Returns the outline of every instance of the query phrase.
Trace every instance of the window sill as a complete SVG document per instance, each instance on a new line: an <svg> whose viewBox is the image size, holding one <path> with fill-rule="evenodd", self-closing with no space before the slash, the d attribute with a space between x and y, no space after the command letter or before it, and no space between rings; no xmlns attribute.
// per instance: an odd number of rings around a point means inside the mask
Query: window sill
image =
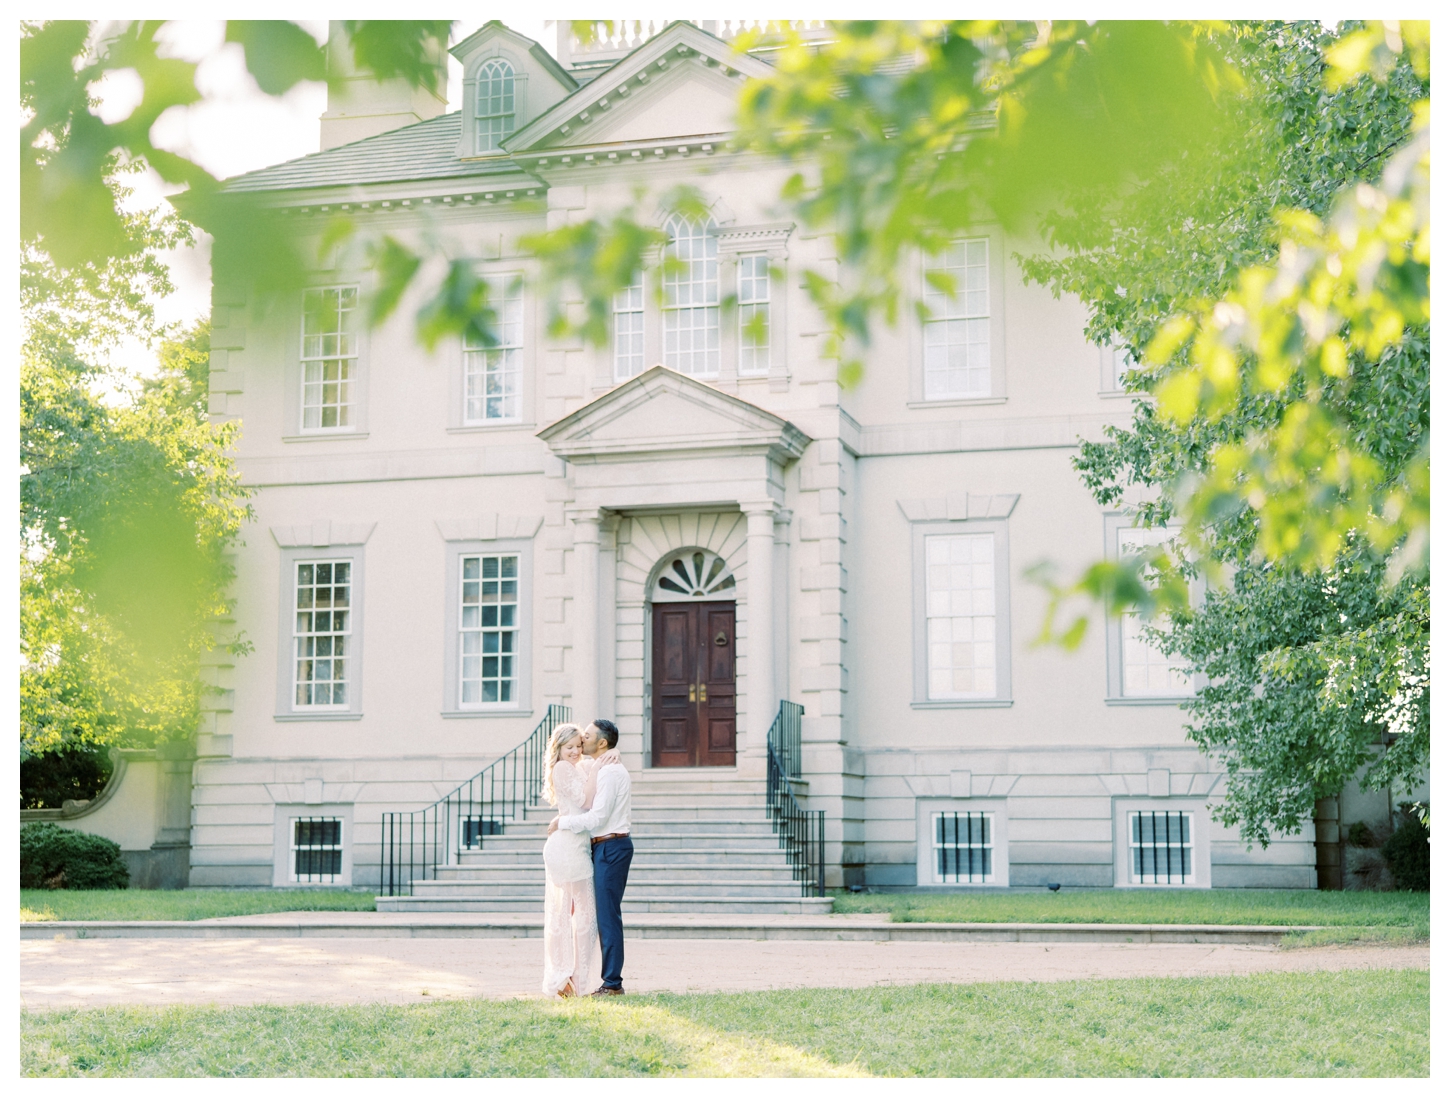
<svg viewBox="0 0 1450 1098"><path fill-rule="evenodd" d="M911 703L911 708L924 710L941 709L961 709L1008 708L1013 705L1013 699L960 699L958 700L930 701L918 701Z"/></svg>
<svg viewBox="0 0 1450 1098"><path fill-rule="evenodd" d="M286 443L352 440L363 440L369 438L368 431L331 432L321 431L282 436L282 441Z"/></svg>
<svg viewBox="0 0 1450 1098"><path fill-rule="evenodd" d="M1196 695L1184 695L1182 696L1124 697L1110 697L1105 699L1105 704L1109 706L1142 707L1179 707L1184 703L1192 700Z"/></svg>
<svg viewBox="0 0 1450 1098"><path fill-rule="evenodd" d="M488 433L512 430L531 430L537 425L519 420L510 420L488 423L446 427L447 434L461 434Z"/></svg>
<svg viewBox="0 0 1450 1098"><path fill-rule="evenodd" d="M908 401L906 407L913 409L927 409L941 407L979 406L1005 404L1008 398L1000 396L977 398L946 398L934 400Z"/></svg>
<svg viewBox="0 0 1450 1098"><path fill-rule="evenodd" d="M1097 395L1103 399L1120 399L1129 397L1133 395L1125 390L1118 389L1114 390L1100 390Z"/></svg>
<svg viewBox="0 0 1450 1098"><path fill-rule="evenodd" d="M362 719L363 714L359 712L333 712L297 713L274 714L274 720L280 722L315 722L338 721L356 721Z"/></svg>
<svg viewBox="0 0 1450 1098"><path fill-rule="evenodd" d="M527 718L533 716L533 711L529 709L501 709L459 710L449 710L441 711L440 715L445 719L507 718Z"/></svg>

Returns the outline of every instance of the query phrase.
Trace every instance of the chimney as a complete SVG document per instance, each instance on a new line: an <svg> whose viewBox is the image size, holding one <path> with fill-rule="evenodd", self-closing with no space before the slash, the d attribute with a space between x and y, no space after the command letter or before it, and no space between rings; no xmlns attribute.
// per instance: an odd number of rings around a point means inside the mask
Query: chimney
<svg viewBox="0 0 1450 1098"><path fill-rule="evenodd" d="M356 74L350 45L339 20L329 22L328 64L331 71L342 74L342 87L329 93L327 109L321 117L321 149L326 150L435 117L446 110L446 57L441 43L433 43L439 73L437 89L413 88L402 78L379 82L370 74Z"/></svg>

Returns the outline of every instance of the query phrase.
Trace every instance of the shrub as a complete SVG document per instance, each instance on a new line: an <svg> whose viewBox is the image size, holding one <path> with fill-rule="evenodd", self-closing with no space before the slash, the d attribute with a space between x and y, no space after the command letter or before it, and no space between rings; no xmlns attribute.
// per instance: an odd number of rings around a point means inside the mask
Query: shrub
<svg viewBox="0 0 1450 1098"><path fill-rule="evenodd" d="M1394 876L1397 889L1415 891L1428 891L1430 879L1429 831L1415 814L1406 812L1403 816L1401 825L1383 845L1382 852Z"/></svg>
<svg viewBox="0 0 1450 1098"><path fill-rule="evenodd" d="M51 822L26 824L20 831L20 883L22 888L125 889L129 882L129 872L121 857L119 844L102 837L60 827Z"/></svg>
<svg viewBox="0 0 1450 1098"><path fill-rule="evenodd" d="M106 785L113 768L107 748L80 747L24 757L20 764L21 809L62 808L65 800L84 801L94 799Z"/></svg>
<svg viewBox="0 0 1450 1098"><path fill-rule="evenodd" d="M1374 833L1364 821L1358 821L1349 827L1346 838L1351 846L1366 848L1378 845Z"/></svg>

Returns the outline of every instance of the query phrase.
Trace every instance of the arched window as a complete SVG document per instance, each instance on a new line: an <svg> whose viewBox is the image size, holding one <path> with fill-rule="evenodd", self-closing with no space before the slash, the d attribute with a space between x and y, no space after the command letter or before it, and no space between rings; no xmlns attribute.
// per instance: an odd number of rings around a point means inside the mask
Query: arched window
<svg viewBox="0 0 1450 1098"><path fill-rule="evenodd" d="M651 596L653 602L672 602L735 599L735 579L724 558L708 550L694 549L679 552L670 559L657 578Z"/></svg>
<svg viewBox="0 0 1450 1098"><path fill-rule="evenodd" d="M670 238L665 250L664 291L664 366L696 377L715 378L719 373L719 288L716 225L710 218L698 223L677 214L666 223L665 230Z"/></svg>
<svg viewBox="0 0 1450 1098"><path fill-rule="evenodd" d="M478 72L476 84L477 93L476 111L477 152L498 151L502 140L515 130L516 77L512 65L503 59L493 59L486 62Z"/></svg>

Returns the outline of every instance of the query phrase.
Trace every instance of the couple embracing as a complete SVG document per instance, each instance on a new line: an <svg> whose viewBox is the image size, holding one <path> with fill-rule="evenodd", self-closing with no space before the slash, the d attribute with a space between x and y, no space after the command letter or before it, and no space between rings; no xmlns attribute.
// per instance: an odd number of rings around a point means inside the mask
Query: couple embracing
<svg viewBox="0 0 1450 1098"><path fill-rule="evenodd" d="M621 902L633 853L630 831L630 779L617 750L619 731L613 722L599 718L583 729L573 723L555 727L547 747L544 771L544 797L560 811L550 823L543 854L545 865L545 966L543 993L556 997L622 995L623 937ZM602 970L602 982L596 990L589 990L595 974Z"/></svg>

